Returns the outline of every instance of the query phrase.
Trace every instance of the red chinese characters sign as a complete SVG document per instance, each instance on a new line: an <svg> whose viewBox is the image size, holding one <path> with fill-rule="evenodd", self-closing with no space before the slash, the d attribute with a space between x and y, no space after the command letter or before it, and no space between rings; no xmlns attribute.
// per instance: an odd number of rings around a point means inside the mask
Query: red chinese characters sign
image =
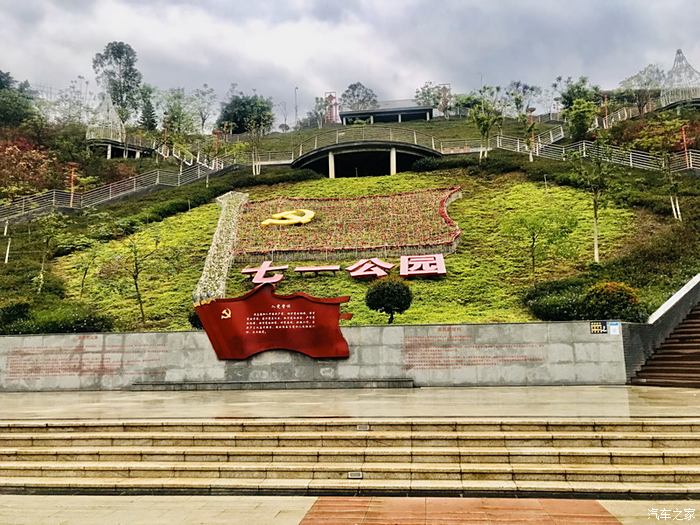
<svg viewBox="0 0 700 525"><path fill-rule="evenodd" d="M352 314L340 314L340 305L349 301L349 297L317 298L301 293L278 295L274 293L274 285L262 284L241 297L221 299L197 306L197 313L219 359L244 359L266 350L281 349L296 351L313 358L346 358L350 355L348 345L340 330L339 320L350 318Z"/></svg>

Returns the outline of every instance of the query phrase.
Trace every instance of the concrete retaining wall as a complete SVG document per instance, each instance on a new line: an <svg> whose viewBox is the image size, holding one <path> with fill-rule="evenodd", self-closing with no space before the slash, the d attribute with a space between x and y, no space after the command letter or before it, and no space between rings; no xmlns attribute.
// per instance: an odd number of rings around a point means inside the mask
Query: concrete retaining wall
<svg viewBox="0 0 700 525"><path fill-rule="evenodd" d="M243 381L247 382L412 379L416 386L625 384L627 378L622 334L591 334L589 322L473 325L376 326L343 328L343 332L350 345L351 357L345 360L314 360L300 354L284 351L264 352L244 362L218 361L204 332L0 336L0 390L9 391L122 389L141 382L188 382Z"/></svg>

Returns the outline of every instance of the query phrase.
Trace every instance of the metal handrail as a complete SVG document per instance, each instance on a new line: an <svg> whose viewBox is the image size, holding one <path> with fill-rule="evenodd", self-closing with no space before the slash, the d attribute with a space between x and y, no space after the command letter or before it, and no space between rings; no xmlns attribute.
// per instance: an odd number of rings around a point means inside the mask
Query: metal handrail
<svg viewBox="0 0 700 525"><path fill-rule="evenodd" d="M215 169L196 164L180 172L157 169L112 183L101 186L85 192L71 192L63 190L52 190L31 196L21 197L6 205L0 207L0 221L16 220L32 215L42 215L58 208L78 210L109 202L127 195L137 193L149 188L160 186L166 186L177 187L197 181L216 171L223 169L226 165L225 159L214 159Z"/></svg>
<svg viewBox="0 0 700 525"><path fill-rule="evenodd" d="M439 141L432 136L421 132L404 128L397 128L371 125L373 126L350 126L318 134L302 142L294 153L297 158L308 153L320 148L336 144L366 141L382 141L411 144L421 146L439 152Z"/></svg>

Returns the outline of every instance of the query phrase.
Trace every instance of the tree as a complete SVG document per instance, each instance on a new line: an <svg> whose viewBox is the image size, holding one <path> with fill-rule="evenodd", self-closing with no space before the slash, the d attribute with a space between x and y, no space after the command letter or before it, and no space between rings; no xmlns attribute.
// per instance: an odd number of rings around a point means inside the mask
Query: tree
<svg viewBox="0 0 700 525"><path fill-rule="evenodd" d="M140 108L140 115L138 123L139 127L147 131L155 131L157 128L157 119L155 109L153 102L153 97L155 93L155 87L144 83L141 87L139 92L141 105Z"/></svg>
<svg viewBox="0 0 700 525"><path fill-rule="evenodd" d="M37 295L40 295L44 287L46 266L48 262L54 255L57 245L57 241L60 235L65 232L66 226L66 217L58 213L50 213L39 218L34 221L41 239L41 260L39 273L34 279L37 289Z"/></svg>
<svg viewBox="0 0 700 525"><path fill-rule="evenodd" d="M594 262L599 264L599 211L606 203L607 195L611 188L614 176L620 173L620 168L612 162L613 158L611 150L605 137L600 136L587 151L585 159L581 154L572 154L571 159L571 165L574 176L580 186L590 194L592 200L593 216L593 240Z"/></svg>
<svg viewBox="0 0 700 525"><path fill-rule="evenodd" d="M142 325L146 323L141 278L150 271L152 259L159 249L159 239L157 235L151 235L144 232L138 232L125 239L125 250L121 253L103 262L99 271L100 277L123 293L133 292L132 298L137 302ZM128 285L122 281L126 278Z"/></svg>
<svg viewBox="0 0 700 525"><path fill-rule="evenodd" d="M512 81L506 89L505 94L508 106L512 110L516 117L526 114L532 107L536 98L540 96L542 92L541 88L537 86L528 84L518 80L519 81Z"/></svg>
<svg viewBox="0 0 700 525"><path fill-rule="evenodd" d="M172 88L163 93L162 100L163 112L163 127L167 129L171 134L180 135L184 135L193 133L195 129L194 119L184 88Z"/></svg>
<svg viewBox="0 0 700 525"><path fill-rule="evenodd" d="M263 133L269 132L274 122L273 105L271 98L266 98L257 94L247 95L240 91L235 92L235 85L233 85L230 94L228 102L223 105L221 113L217 121L217 128L224 130L230 133L244 133L251 127Z"/></svg>
<svg viewBox="0 0 700 525"><path fill-rule="evenodd" d="M417 104L424 106L429 106L434 108L438 105L440 98L439 86L436 85L429 81L422 86L416 89L414 99Z"/></svg>
<svg viewBox="0 0 700 525"><path fill-rule="evenodd" d="M563 112L568 124L571 136L574 141L584 140L595 119L598 109L595 103L581 99L576 99L570 107Z"/></svg>
<svg viewBox="0 0 700 525"><path fill-rule="evenodd" d="M205 125L213 113L216 101L216 94L215 90L204 83L202 87L194 90L192 96L192 104L195 112L199 120L200 128L200 132L204 134Z"/></svg>
<svg viewBox="0 0 700 525"><path fill-rule="evenodd" d="M411 305L413 296L409 285L399 278L390 276L375 281L369 287L366 294L365 303L369 309L385 313L389 315L388 324L392 324L394 319L395 314L405 312Z"/></svg>
<svg viewBox="0 0 700 525"><path fill-rule="evenodd" d="M464 115L468 114L470 110L478 104L479 100L478 96L474 92L467 94L456 95L454 105L457 109L459 114L461 114L461 110L465 110Z"/></svg>
<svg viewBox="0 0 700 525"><path fill-rule="evenodd" d="M7 89L13 89L16 83L16 82L9 72L5 72L0 69L0 90Z"/></svg>
<svg viewBox="0 0 700 525"><path fill-rule="evenodd" d="M345 110L358 111L376 108L378 107L377 97L373 90L365 86L360 82L356 82L349 85L348 87L341 96L341 105Z"/></svg>
<svg viewBox="0 0 700 525"><path fill-rule="evenodd" d="M326 114L330 106L330 103L328 99L321 97L315 97L315 101L314 108L307 113L307 117L310 121L314 122L318 129L322 129Z"/></svg>
<svg viewBox="0 0 700 525"><path fill-rule="evenodd" d="M588 78L584 76L579 77L579 79L575 81L570 77L563 79L560 75L552 85L553 90L560 95L560 101L564 109L568 109L572 107L575 100L582 100L595 103L599 105L602 100L602 95L598 86L589 84Z"/></svg>
<svg viewBox="0 0 700 525"><path fill-rule="evenodd" d="M34 110L31 99L27 94L14 89L0 89L0 126L15 127L30 119L34 113Z"/></svg>
<svg viewBox="0 0 700 525"><path fill-rule="evenodd" d="M484 86L479 90L477 95L478 101L475 105L470 113L472 119L480 133L481 140L480 161L482 157L488 157L488 151L490 135L493 128L502 125L503 119L502 102L500 98L501 87L495 86Z"/></svg>
<svg viewBox="0 0 700 525"><path fill-rule="evenodd" d="M21 195L33 194L40 190L47 189L58 186L61 182L56 159L54 155L48 152L38 149L32 144L24 140L17 140L10 142L0 142L0 199L5 198L11 199Z"/></svg>
<svg viewBox="0 0 700 525"><path fill-rule="evenodd" d="M136 67L137 55L133 48L127 43L114 41L107 44L103 53L97 53L93 59L93 69L99 82L110 95L116 107L120 117L125 123L128 119L132 110L136 110L139 105L139 87L141 83L142 76Z"/></svg>
<svg viewBox="0 0 700 525"><path fill-rule="evenodd" d="M278 128L282 133L286 133L290 130L290 126L285 123L283 123L278 126Z"/></svg>
<svg viewBox="0 0 700 525"><path fill-rule="evenodd" d="M539 202L528 202L528 209L506 213L502 227L505 234L527 251L530 264L530 269L532 284L535 285L537 266L541 260L552 254L564 251L566 241L576 225L576 220L567 209L563 209L544 196L540 196Z"/></svg>
<svg viewBox="0 0 700 525"><path fill-rule="evenodd" d="M84 123L88 120L91 110L88 103L88 83L84 77L78 75L77 79L72 80L67 88L59 91L53 109L57 115L57 119L60 124L65 124Z"/></svg>
<svg viewBox="0 0 700 525"><path fill-rule="evenodd" d="M659 96L666 79L666 74L658 65L650 64L636 74L620 82L620 86L626 90L630 90L633 94L634 100L641 115L648 109L647 106L651 99Z"/></svg>

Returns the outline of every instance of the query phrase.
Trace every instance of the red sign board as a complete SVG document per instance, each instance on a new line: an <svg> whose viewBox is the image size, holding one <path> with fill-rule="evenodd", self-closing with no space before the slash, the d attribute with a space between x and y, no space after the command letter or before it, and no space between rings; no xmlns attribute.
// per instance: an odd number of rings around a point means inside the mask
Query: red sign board
<svg viewBox="0 0 700 525"><path fill-rule="evenodd" d="M316 298L300 292L289 295L276 295L272 284L261 284L241 297L220 299L196 307L197 313L219 359L231 359L242 360L266 350L281 349L296 351L313 358L346 358L350 355L348 345L340 330L339 319L350 319L353 314L340 314L340 305L349 301L349 296L330 298Z"/></svg>

